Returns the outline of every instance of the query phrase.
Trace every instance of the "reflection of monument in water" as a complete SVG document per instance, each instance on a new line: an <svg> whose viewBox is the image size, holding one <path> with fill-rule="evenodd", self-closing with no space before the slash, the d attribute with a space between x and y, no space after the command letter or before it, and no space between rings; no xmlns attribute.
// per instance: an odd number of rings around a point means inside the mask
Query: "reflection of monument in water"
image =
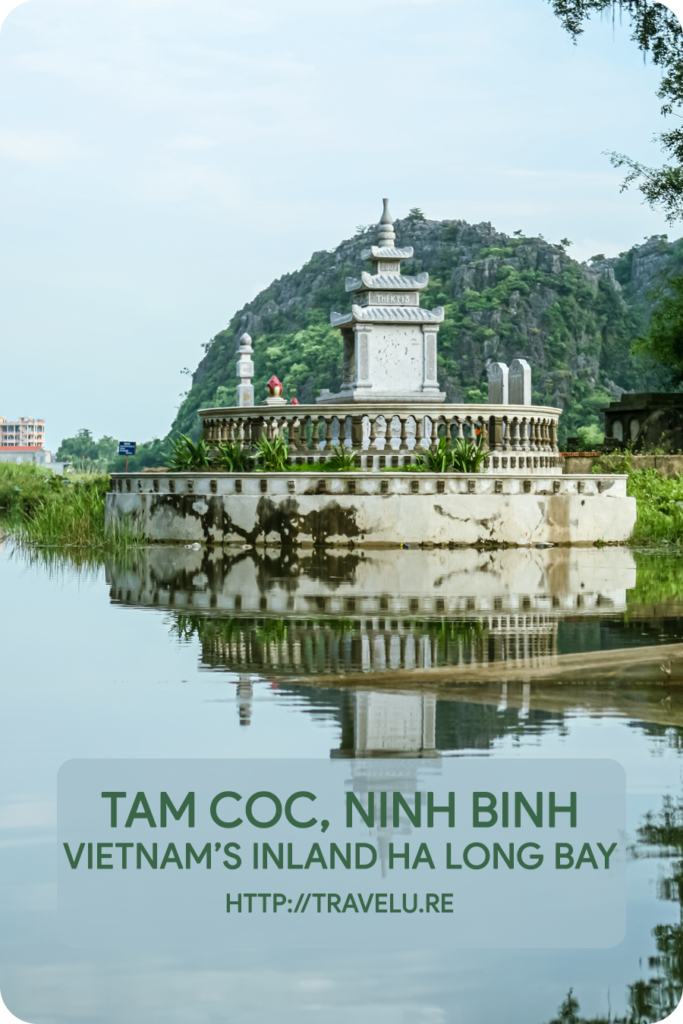
<svg viewBox="0 0 683 1024"><path fill-rule="evenodd" d="M331 553L311 551L216 553L182 548L150 548L135 554L131 563L110 565L107 570L113 602L172 611L173 630L179 638L199 640L202 667L234 674L240 723L251 722L253 689L265 679L284 694L295 695L313 713L335 718L342 738L332 757L432 759L439 751L489 748L495 739L518 729L528 731L562 717L561 712L532 710L528 684L503 685L498 702L457 702L400 686L412 673L452 666L483 666L512 661L524 670L549 664L558 652L558 630L565 616L602 618L620 614L626 607L626 590L635 584L635 567L631 553L623 549L414 550Z"/></svg>
<svg viewBox="0 0 683 1024"><path fill-rule="evenodd" d="M626 610L626 590L635 584L635 563L626 549L514 549L493 551L455 550L378 551L329 555L323 552L261 554L251 551L236 556L175 548L151 548L124 567L114 564L108 569L112 600L126 604L168 608L176 613L180 629L192 624L202 644L202 662L209 667L292 676L405 671L451 665L482 665L515 658L536 666L557 653L557 623L568 614L605 616Z"/></svg>
<svg viewBox="0 0 683 1024"><path fill-rule="evenodd" d="M342 722L342 740L339 750L331 752L333 757L352 757L357 758L398 756L405 757L436 757L439 753L436 746L436 730L437 702L435 697L414 694L386 693L374 691L362 691L353 694L353 702L347 702L345 718Z"/></svg>
<svg viewBox="0 0 683 1024"><path fill-rule="evenodd" d="M312 619L301 621L290 619L282 630L268 632L268 620L250 617L206 626L201 635L202 661L206 666L299 676L334 675L355 672L367 673L436 668L451 665L487 665L494 661L521 660L538 666L557 653L558 617L547 614L476 616L475 612L471 618L445 624L433 621L388 619L371 617L337 623Z"/></svg>

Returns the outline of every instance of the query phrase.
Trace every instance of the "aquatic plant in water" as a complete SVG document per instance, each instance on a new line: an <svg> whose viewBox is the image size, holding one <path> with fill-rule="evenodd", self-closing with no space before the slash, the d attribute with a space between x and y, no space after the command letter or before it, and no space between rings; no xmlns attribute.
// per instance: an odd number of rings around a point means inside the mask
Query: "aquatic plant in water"
<svg viewBox="0 0 683 1024"><path fill-rule="evenodd" d="M64 477L42 468L27 464L0 464L0 527L22 545L58 547L65 546L109 550L119 550L141 542L131 525L124 522L114 532L106 533L104 519L105 497L110 487L109 475L96 476L92 474Z"/></svg>

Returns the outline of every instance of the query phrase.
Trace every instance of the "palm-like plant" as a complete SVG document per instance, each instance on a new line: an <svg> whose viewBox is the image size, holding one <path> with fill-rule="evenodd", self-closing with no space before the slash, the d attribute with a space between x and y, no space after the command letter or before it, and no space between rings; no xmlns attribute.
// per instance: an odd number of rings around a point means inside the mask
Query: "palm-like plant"
<svg viewBox="0 0 683 1024"><path fill-rule="evenodd" d="M444 436L439 439L435 449L427 449L423 456L418 457L418 464L428 472L432 472L443 473L447 472L452 464L453 455L451 445L450 438Z"/></svg>
<svg viewBox="0 0 683 1024"><path fill-rule="evenodd" d="M270 472L285 472L288 467L288 446L283 435L278 434L271 440L265 437L260 438L256 444L256 458L260 464L259 468L263 471Z"/></svg>
<svg viewBox="0 0 683 1024"><path fill-rule="evenodd" d="M208 469L210 461L208 448L205 441L201 439L195 444L188 435L180 435L172 444L171 452L167 457L169 470L180 472Z"/></svg>
<svg viewBox="0 0 683 1024"><path fill-rule="evenodd" d="M215 464L218 469L228 472L246 472L249 467L249 462L250 456L248 450L244 448L240 441L235 442L223 442L219 444L215 453L214 458Z"/></svg>
<svg viewBox="0 0 683 1024"><path fill-rule="evenodd" d="M355 452L346 450L341 444L331 447L331 456L326 460L325 469L335 472L343 472L352 471L357 468Z"/></svg>
<svg viewBox="0 0 683 1024"><path fill-rule="evenodd" d="M469 440L464 438L458 438L452 446L452 468L454 472L474 473L479 472L482 466L485 462L488 454L481 446L473 443Z"/></svg>

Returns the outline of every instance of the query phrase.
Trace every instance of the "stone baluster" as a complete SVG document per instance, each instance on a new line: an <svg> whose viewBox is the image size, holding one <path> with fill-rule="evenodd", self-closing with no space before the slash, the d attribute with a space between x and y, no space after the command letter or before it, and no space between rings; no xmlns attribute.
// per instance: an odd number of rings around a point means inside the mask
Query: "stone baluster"
<svg viewBox="0 0 683 1024"><path fill-rule="evenodd" d="M535 417L532 421L531 437L532 443L531 445L532 451L538 451L540 447L539 428L539 420Z"/></svg>
<svg viewBox="0 0 683 1024"><path fill-rule="evenodd" d="M251 438L252 446L255 446L260 439L266 434L266 419L262 416L258 416L251 420Z"/></svg>
<svg viewBox="0 0 683 1024"><path fill-rule="evenodd" d="M520 421L520 447L522 451L527 451L529 446L528 429L528 418L524 415Z"/></svg>
<svg viewBox="0 0 683 1024"><path fill-rule="evenodd" d="M326 455L329 456L333 441L332 432L333 416L325 416L323 419L325 426L325 443L324 448Z"/></svg>
<svg viewBox="0 0 683 1024"><path fill-rule="evenodd" d="M460 417L455 417L454 423L456 427L455 440L459 441L461 440L465 440L465 436L464 431L465 421Z"/></svg>
<svg viewBox="0 0 683 1024"><path fill-rule="evenodd" d="M363 448L363 415L352 414L351 419L351 446L354 451L361 452Z"/></svg>
<svg viewBox="0 0 683 1024"><path fill-rule="evenodd" d="M503 447L503 418L500 416L489 416L489 448L493 451L500 451Z"/></svg>
<svg viewBox="0 0 683 1024"><path fill-rule="evenodd" d="M400 436L399 451L401 458L401 464L405 464L406 457L409 451L407 440L407 428L409 416L405 415L399 415L400 431Z"/></svg>
<svg viewBox="0 0 683 1024"><path fill-rule="evenodd" d="M224 436L227 436L228 443L234 444L235 440L235 422L233 418L231 418L226 422L226 427L224 431Z"/></svg>
<svg viewBox="0 0 683 1024"><path fill-rule="evenodd" d="M438 445L439 439L439 430L441 422L441 418L437 416L434 416L431 421L431 434L430 447L434 448Z"/></svg>
<svg viewBox="0 0 683 1024"><path fill-rule="evenodd" d="M301 434L301 423L299 417L295 417L291 422L289 429L289 447L292 452L299 452L301 448L300 436Z"/></svg>
<svg viewBox="0 0 683 1024"><path fill-rule="evenodd" d="M378 451L378 445L377 440L379 432L378 427L378 415L373 415L369 417L370 424L369 445L370 451Z"/></svg>
<svg viewBox="0 0 683 1024"><path fill-rule="evenodd" d="M317 436L317 420L311 416L307 416L305 425L306 449L307 452L312 452L315 446L315 440ZM310 432L310 440L307 438Z"/></svg>

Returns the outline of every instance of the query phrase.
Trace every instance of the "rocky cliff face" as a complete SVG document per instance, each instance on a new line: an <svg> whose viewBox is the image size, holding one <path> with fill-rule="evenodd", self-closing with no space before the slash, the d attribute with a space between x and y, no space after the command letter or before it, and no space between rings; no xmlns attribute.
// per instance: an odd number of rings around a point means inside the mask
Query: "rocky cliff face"
<svg viewBox="0 0 683 1024"><path fill-rule="evenodd" d="M648 291L680 260L680 246L655 237L616 258L597 258L584 265L572 260L565 248L539 238L509 237L486 223L471 225L462 220L436 221L407 218L395 222L397 244L414 247L414 260L403 265L406 273L428 271L431 283L422 296L423 307L445 306L446 316L439 335L439 379L449 401L486 401L487 388L486 362L526 357L533 368L533 401L563 407L563 430L572 434L578 426L601 422L600 407L625 391L650 385L629 356L629 344L644 327L649 311ZM197 432L197 408L234 403L236 349L239 336L246 330L254 341L257 397L273 372L284 382L286 398L296 394L301 402L313 402L321 386L335 390L340 384L341 352L340 333L329 328L329 310L346 311L350 306L343 279L364 269L358 253L375 239L376 225L329 251L317 251L300 270L283 276L234 315L228 327L214 338L193 376L192 386L172 429Z"/></svg>

